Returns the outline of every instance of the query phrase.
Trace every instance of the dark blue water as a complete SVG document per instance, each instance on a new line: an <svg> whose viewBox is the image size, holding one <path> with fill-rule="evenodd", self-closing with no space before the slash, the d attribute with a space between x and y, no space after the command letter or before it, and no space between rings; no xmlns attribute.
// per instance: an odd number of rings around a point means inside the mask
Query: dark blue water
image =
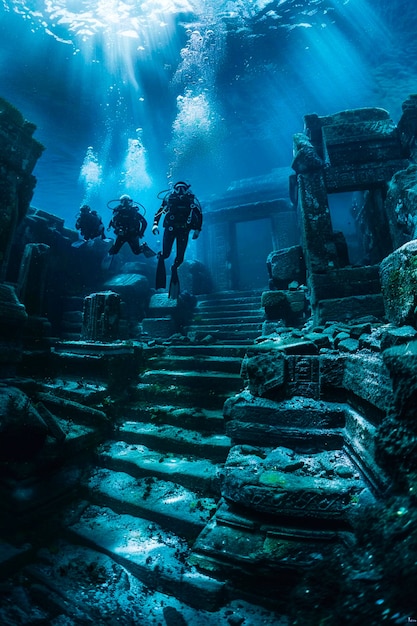
<svg viewBox="0 0 417 626"><path fill-rule="evenodd" d="M401 114L401 102L417 89L417 10L414 2L395 0L274 1L250 0L223 2L219 0L146 2L106 0L14 1L0 1L0 95L19 108L25 117L37 125L35 137L47 147L34 172L38 181L32 205L73 221L81 203L87 201L106 217L106 202L126 192L145 205L152 216L158 207L157 193L173 180L187 179L202 200L224 192L234 180L269 174L273 169L292 164L292 136L303 129L303 114L315 112L323 116L348 108L375 106L386 108L397 122Z"/></svg>

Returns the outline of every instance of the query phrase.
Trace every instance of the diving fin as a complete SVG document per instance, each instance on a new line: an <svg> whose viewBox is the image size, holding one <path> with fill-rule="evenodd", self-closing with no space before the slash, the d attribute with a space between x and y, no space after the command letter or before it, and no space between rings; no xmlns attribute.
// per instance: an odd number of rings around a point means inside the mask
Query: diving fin
<svg viewBox="0 0 417 626"><path fill-rule="evenodd" d="M84 240L78 240L72 243L71 246L71 247L75 248L79 248L86 245L88 243L87 241L83 239Z"/></svg>
<svg viewBox="0 0 417 626"><path fill-rule="evenodd" d="M146 242L142 244L142 251L146 259L147 258L151 258L157 255L156 254L151 248L150 248Z"/></svg>
<svg viewBox="0 0 417 626"><path fill-rule="evenodd" d="M166 285L166 272L164 259L161 253L159 253L158 256L158 260L156 274L156 284L155 286L156 290L161 289L165 289Z"/></svg>
<svg viewBox="0 0 417 626"><path fill-rule="evenodd" d="M172 299L177 299L179 295L180 291L180 287L178 275L177 268L176 266L172 266L171 271L171 278L169 288L169 292L168 297Z"/></svg>

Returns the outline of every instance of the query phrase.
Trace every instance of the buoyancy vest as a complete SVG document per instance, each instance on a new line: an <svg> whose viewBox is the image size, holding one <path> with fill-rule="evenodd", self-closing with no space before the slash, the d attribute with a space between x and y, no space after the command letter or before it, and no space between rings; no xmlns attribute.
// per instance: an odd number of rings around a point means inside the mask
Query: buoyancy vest
<svg viewBox="0 0 417 626"><path fill-rule="evenodd" d="M163 223L163 227L184 228L192 229L196 227L192 224L193 220L192 216L195 199L194 194L188 192L184 194L179 194L174 191L169 196L166 201L165 215Z"/></svg>
<svg viewBox="0 0 417 626"><path fill-rule="evenodd" d="M147 227L147 222L135 207L127 207L129 208L122 207L116 209L112 220L112 224L116 235L124 236L135 235L142 237Z"/></svg>

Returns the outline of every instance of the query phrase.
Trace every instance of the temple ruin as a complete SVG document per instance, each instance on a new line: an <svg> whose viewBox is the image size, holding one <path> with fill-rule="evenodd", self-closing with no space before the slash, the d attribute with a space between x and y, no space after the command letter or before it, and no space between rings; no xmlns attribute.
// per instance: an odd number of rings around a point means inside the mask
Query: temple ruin
<svg viewBox="0 0 417 626"><path fill-rule="evenodd" d="M355 109L324 116L306 114L303 132L294 135L294 159L288 170L275 170L269 177L236 182L222 197L206 203L204 233L198 242L198 260L186 261L180 270L182 293L177 301L153 289L156 259L134 258L122 250L110 268L102 265L110 244L99 239L77 248L78 234L60 218L30 206L36 180L31 172L44 149L33 136L36 129L10 104L0 99L1 316L0 447L2 513L0 622L4 624L246 625L333 624L399 624L417 620L414 592L417 584L416 498L417 482L417 280L417 95L409 95L397 124L380 108Z"/></svg>

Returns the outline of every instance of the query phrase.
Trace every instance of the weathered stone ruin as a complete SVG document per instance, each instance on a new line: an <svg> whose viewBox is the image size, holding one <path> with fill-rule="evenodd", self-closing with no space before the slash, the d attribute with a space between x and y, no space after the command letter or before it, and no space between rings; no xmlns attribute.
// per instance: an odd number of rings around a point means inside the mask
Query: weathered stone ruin
<svg viewBox="0 0 417 626"><path fill-rule="evenodd" d="M111 243L99 240L78 247L76 233L59 218L29 206L35 182L31 173L43 149L32 137L34 129L8 103L0 102L0 131L4 139L0 162L4 227L2 235L0 437L2 515L0 620L2 624L190 624L194 625L401 624L417 619L414 594L417 583L416 498L417 457L416 394L417 385L416 164L417 96L408 97L397 125L383 109L359 109L328 116L306 115L304 132L296 135L289 187L278 170L263 180L239 181L209 207L197 261L189 261L180 269L183 294L176 302L152 289L156 261L120 256L109 266L102 263ZM271 234L249 250L261 258L263 273L259 279L257 260L247 285L247 253L252 231Z"/></svg>

